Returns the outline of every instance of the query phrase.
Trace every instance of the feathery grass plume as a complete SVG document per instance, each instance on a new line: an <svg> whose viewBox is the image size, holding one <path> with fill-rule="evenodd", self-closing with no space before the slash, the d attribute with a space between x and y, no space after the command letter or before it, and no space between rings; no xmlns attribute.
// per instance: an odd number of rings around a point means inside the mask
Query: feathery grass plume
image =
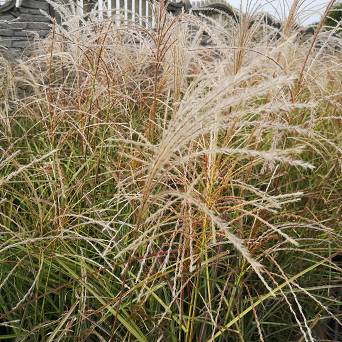
<svg viewBox="0 0 342 342"><path fill-rule="evenodd" d="M39 42L36 51L13 64L0 59L0 184L0 337L28 341L105 341L272 341L295 340L312 341L321 337L339 340L341 318L339 297L341 266L338 261L341 253L341 127L342 59L340 50L331 48L332 36L320 31L309 41L299 40L300 28L296 25L300 9L307 8L303 0L294 3L287 20L277 27L271 27L259 13L264 8L251 2L241 20L215 21L208 13L169 15L162 4L156 7L156 29L152 30L134 21L119 27L109 19L99 20L95 9L81 17L74 4L50 0L61 17L61 23L52 23L50 37Z"/></svg>

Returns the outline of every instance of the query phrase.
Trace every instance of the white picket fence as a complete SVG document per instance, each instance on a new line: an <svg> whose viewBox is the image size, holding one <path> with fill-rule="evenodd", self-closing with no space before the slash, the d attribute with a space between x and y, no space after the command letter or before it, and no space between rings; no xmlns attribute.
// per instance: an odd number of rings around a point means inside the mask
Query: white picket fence
<svg viewBox="0 0 342 342"><path fill-rule="evenodd" d="M145 26L155 28L156 18L156 10L158 2L157 0L98 0L95 9L100 20L111 17L115 22L117 26L131 22L135 22ZM197 8L208 4L208 0L190 0L191 8ZM84 15L84 0L77 0L76 4L78 13L80 15ZM176 3L181 1L179 0L169 0L169 2L173 2Z"/></svg>
<svg viewBox="0 0 342 342"><path fill-rule="evenodd" d="M157 5L159 1L157 0L96 0L95 9L99 19L100 20L112 17L118 27L132 22L138 23L147 27L155 27L157 13L156 12ZM195 9L207 6L212 2L228 3L228 0L190 0L191 8ZM75 0L77 14L84 15L86 1L82 0ZM25 0L16 0L15 5L19 8ZM6 4L9 0L0 0L0 6ZM170 2L176 3L181 2L181 0L167 0Z"/></svg>

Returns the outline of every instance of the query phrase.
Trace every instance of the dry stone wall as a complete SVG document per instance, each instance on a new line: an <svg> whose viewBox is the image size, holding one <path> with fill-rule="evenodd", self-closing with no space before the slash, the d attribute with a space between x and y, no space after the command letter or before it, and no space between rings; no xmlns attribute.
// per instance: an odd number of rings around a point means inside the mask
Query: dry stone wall
<svg viewBox="0 0 342 342"><path fill-rule="evenodd" d="M50 23L49 18L45 16L42 12L43 11L51 15L53 15L51 6L44 0L23 0L21 6L18 8L15 7L15 0L9 2L0 8L0 54L8 56L20 56L24 51L33 47L32 42L36 37L44 37L48 34L50 27Z"/></svg>

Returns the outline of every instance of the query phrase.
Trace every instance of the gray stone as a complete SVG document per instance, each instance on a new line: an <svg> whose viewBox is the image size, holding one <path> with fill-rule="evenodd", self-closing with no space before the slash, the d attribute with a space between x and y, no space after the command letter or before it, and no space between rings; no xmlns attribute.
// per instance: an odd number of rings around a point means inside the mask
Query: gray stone
<svg viewBox="0 0 342 342"><path fill-rule="evenodd" d="M33 41L38 37L43 37L47 36L50 30L50 19L41 12L44 11L48 13L52 13L52 9L46 0L23 0L22 4L20 8L15 8L13 0L11 4L7 6L5 11L0 11L0 46L5 47L0 50L1 55L5 50L7 55L20 53L30 45L32 45Z"/></svg>
<svg viewBox="0 0 342 342"><path fill-rule="evenodd" d="M22 5L22 8L32 8L36 9L37 8L45 10L47 10L49 9L49 5L46 1L38 0L25 0Z"/></svg>
<svg viewBox="0 0 342 342"><path fill-rule="evenodd" d="M28 22L26 28L28 30L49 30L49 26L50 27L49 23L33 22Z"/></svg>
<svg viewBox="0 0 342 342"><path fill-rule="evenodd" d="M0 39L0 47L11 48L12 46L13 40L11 39Z"/></svg>
<svg viewBox="0 0 342 342"><path fill-rule="evenodd" d="M0 16L0 21L7 21L11 22L18 17L17 15L6 13L5 14L1 13Z"/></svg>
<svg viewBox="0 0 342 342"><path fill-rule="evenodd" d="M27 47L30 43L30 41L26 39L27 40L12 41L12 45L10 45L14 48L22 48L22 49Z"/></svg>
<svg viewBox="0 0 342 342"><path fill-rule="evenodd" d="M26 28L27 27L27 23L18 22L14 22L2 23L0 21L0 29L18 29L22 30ZM1 37L1 33L0 35Z"/></svg>
<svg viewBox="0 0 342 342"><path fill-rule="evenodd" d="M14 35L13 33L12 37L23 37L25 38L33 35L34 33L29 31L23 30L13 30Z"/></svg>
<svg viewBox="0 0 342 342"><path fill-rule="evenodd" d="M1 29L0 27L0 36L5 37L10 37L14 36L14 30L8 29Z"/></svg>
<svg viewBox="0 0 342 342"><path fill-rule="evenodd" d="M50 22L49 18L48 18L41 14L37 15L35 15L27 13L22 13L24 14L20 14L19 19L20 17L20 21L27 22L33 22L31 21L40 22Z"/></svg>

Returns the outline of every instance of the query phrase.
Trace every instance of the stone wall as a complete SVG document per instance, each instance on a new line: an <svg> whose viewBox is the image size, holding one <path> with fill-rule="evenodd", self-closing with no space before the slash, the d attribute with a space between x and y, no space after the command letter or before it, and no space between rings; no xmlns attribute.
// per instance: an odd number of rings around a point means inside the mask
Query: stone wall
<svg viewBox="0 0 342 342"><path fill-rule="evenodd" d="M44 0L23 0L21 7L17 8L15 6L15 0L13 0L0 8L0 54L8 56L19 56L26 50L33 47L32 42L36 37L43 37L48 34L50 27L50 22L48 18L41 13L41 10L53 15L51 6Z"/></svg>

